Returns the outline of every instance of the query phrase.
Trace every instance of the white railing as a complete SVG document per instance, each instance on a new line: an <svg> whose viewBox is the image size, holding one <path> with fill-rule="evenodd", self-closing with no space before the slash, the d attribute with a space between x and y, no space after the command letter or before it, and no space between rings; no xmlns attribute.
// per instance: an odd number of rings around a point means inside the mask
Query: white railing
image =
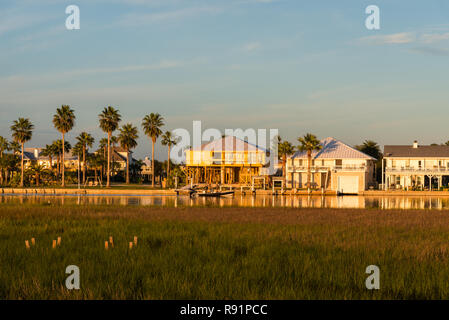
<svg viewBox="0 0 449 320"><path fill-rule="evenodd" d="M410 167L387 167L386 166L385 171L391 173L411 172L420 173L447 173L449 172L449 168L447 167L440 167L436 166L432 168L426 168L420 167L422 168Z"/></svg>
<svg viewBox="0 0 449 320"><path fill-rule="evenodd" d="M331 171L365 171L367 167L364 165L358 165L360 166L355 165L351 166L352 165L347 165L345 166L312 166L311 169L312 172L325 172L330 170ZM293 172L304 172L308 170L308 166L288 166L286 171Z"/></svg>

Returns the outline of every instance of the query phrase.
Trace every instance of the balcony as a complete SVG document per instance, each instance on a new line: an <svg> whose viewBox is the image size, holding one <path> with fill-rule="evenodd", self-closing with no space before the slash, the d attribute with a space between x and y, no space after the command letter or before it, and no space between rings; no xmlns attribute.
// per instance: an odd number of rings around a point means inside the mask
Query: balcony
<svg viewBox="0 0 449 320"><path fill-rule="evenodd" d="M344 165L342 166L312 166L311 168L311 172L325 172L330 171L345 172L349 172L366 171L367 167L364 165ZM307 172L308 169L307 166L288 166L287 169L288 172Z"/></svg>
<svg viewBox="0 0 449 320"><path fill-rule="evenodd" d="M441 166L435 166L431 167L387 167L385 168L385 172L390 173L404 173L425 174L449 174L449 167Z"/></svg>

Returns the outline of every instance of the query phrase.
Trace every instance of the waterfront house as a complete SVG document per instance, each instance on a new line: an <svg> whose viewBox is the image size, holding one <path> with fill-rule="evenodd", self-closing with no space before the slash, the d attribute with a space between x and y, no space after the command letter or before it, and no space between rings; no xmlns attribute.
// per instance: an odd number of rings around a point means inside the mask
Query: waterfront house
<svg viewBox="0 0 449 320"><path fill-rule="evenodd" d="M266 149L233 136L226 136L219 139L209 142L203 144L197 148L193 148L186 150L186 164L185 168L186 174L190 182L195 183L204 183L239 184L250 185L254 177L258 177L264 174L267 168L269 160L269 155Z"/></svg>
<svg viewBox="0 0 449 320"><path fill-rule="evenodd" d="M363 153L339 140L329 137L320 141L322 149L317 151L312 151L311 168L311 188L335 191L341 193L356 194L367 189L375 184L374 170L376 159ZM307 152L302 152L298 151L287 159L287 187L295 189L306 189L308 169L308 161Z"/></svg>
<svg viewBox="0 0 449 320"><path fill-rule="evenodd" d="M42 166L47 169L49 169L57 163L57 157L53 157L50 165L50 158L42 155L43 148L31 147L29 148L24 148L24 166L28 168L31 164L36 163ZM66 152L64 157L65 167L70 170L76 170L78 166L78 157L71 154L71 152Z"/></svg>
<svg viewBox="0 0 449 320"><path fill-rule="evenodd" d="M383 182L385 189L426 190L439 189L449 184L449 146L443 145L419 145L416 140L412 145L386 145L384 148L384 156L383 165L384 169Z"/></svg>

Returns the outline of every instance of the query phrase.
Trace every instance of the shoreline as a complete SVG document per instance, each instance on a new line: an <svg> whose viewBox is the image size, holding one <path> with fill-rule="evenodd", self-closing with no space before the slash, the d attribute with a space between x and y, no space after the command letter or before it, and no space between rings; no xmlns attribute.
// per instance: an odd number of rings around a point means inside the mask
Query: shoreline
<svg viewBox="0 0 449 320"><path fill-rule="evenodd" d="M136 195L143 196L147 195L150 196L176 196L177 194L176 189L134 189L94 188L83 189L69 188L0 188L1 195L95 195L99 196L118 195L129 196ZM337 195L337 193L333 191L328 191L323 194L321 191L312 191L309 196L357 196L361 197L392 196L427 196L432 197L445 196L449 196L449 191L391 191L371 190L369 191L364 191L358 194L350 195ZM308 196L307 191L292 192L291 190L287 190L282 193L279 189L274 192L271 190L256 190L255 195L291 196ZM242 191L239 189L234 190L236 195L253 195L251 191ZM181 193L178 195L186 195Z"/></svg>

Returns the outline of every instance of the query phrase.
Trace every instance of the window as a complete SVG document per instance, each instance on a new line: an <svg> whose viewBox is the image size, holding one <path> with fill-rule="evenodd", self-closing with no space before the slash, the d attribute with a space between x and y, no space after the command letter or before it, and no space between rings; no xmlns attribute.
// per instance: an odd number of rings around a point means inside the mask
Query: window
<svg viewBox="0 0 449 320"><path fill-rule="evenodd" d="M342 159L339 159L335 160L335 165L338 166L342 166Z"/></svg>

